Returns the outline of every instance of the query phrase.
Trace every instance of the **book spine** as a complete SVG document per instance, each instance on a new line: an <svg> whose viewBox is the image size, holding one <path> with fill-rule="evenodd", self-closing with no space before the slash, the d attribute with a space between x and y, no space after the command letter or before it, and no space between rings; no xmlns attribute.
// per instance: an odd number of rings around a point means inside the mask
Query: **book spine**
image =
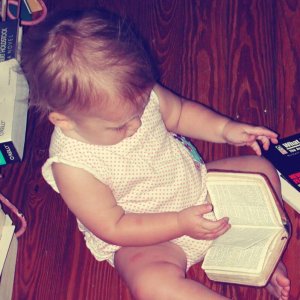
<svg viewBox="0 0 300 300"><path fill-rule="evenodd" d="M17 42L18 36L18 22L20 22L16 19L17 20L8 20L4 22L0 22L0 62L8 60L16 57Z"/></svg>
<svg viewBox="0 0 300 300"><path fill-rule="evenodd" d="M12 142L3 142L5 143L0 143L0 166L2 166L13 163L20 162L21 162L21 159L18 154Z"/></svg>

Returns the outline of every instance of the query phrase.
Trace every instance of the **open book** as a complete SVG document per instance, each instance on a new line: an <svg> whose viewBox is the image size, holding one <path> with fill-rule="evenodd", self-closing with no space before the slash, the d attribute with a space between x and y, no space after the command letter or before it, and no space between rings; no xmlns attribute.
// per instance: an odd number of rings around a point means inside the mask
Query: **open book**
<svg viewBox="0 0 300 300"><path fill-rule="evenodd" d="M289 222L269 181L264 175L255 173L245 173L221 171L210 171L207 177L207 187L210 200L213 205L215 215L217 219L227 216L231 225L231 229L223 235L215 240L205 256L202 266L207 275L211 280L225 282L257 286L262 286L266 284L280 258L289 238L290 231Z"/></svg>

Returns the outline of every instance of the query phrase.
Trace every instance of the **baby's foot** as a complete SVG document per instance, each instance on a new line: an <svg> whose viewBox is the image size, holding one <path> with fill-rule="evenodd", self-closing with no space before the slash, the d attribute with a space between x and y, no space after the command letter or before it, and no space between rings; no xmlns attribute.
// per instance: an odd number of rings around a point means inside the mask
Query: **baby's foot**
<svg viewBox="0 0 300 300"><path fill-rule="evenodd" d="M286 268L282 262L279 262L279 263L274 272L267 286L267 289L272 295L280 300L288 300L289 296L290 286L290 281L288 277L287 278L287 273Z"/></svg>

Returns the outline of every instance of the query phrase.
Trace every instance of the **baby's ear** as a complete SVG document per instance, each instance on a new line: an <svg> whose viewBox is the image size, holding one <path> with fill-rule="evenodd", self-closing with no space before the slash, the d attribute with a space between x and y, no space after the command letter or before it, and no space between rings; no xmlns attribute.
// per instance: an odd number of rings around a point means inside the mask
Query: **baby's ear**
<svg viewBox="0 0 300 300"><path fill-rule="evenodd" d="M56 126L57 126L63 130L69 130L73 129L74 125L74 122L67 116L61 113L57 112L50 112L49 116L48 117L49 121Z"/></svg>

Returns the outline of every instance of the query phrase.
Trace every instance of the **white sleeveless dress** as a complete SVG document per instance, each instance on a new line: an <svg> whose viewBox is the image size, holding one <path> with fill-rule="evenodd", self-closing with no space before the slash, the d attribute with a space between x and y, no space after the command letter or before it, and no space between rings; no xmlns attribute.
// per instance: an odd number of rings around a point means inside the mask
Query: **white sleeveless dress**
<svg viewBox="0 0 300 300"><path fill-rule="evenodd" d="M93 145L75 140L64 135L59 128L55 127L51 140L49 158L42 168L42 173L45 179L55 191L59 192L53 176L51 166L53 162L65 164L84 169L111 189L118 204L128 213L152 213L178 211L191 206L205 203L207 191L205 185L206 169L201 159L197 161L194 160L189 150L165 128L159 109L159 99L153 90L141 119L142 125L135 134L115 145L107 146ZM114 254L121 246L108 244L97 237L78 221L80 231L84 234L86 245L97 260L106 260L113 266ZM187 268L201 260L212 241L196 240L187 236L183 236L172 241L183 249L187 256ZM213 219L213 215L208 213L207 218Z"/></svg>

